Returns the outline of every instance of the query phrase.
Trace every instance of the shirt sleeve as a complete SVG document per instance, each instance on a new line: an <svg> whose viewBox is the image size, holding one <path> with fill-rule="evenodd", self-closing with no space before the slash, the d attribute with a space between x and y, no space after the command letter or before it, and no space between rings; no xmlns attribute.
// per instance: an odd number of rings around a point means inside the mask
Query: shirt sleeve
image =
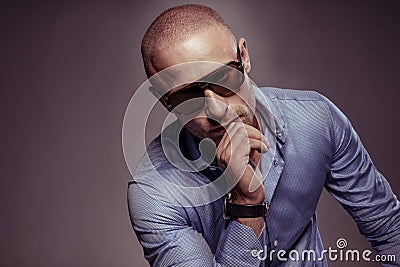
<svg viewBox="0 0 400 267"><path fill-rule="evenodd" d="M362 144L360 139L354 130L349 121L342 112L328 100L327 101L330 110L333 128L332 134L334 141L334 151L326 183L326 188L334 198L338 200L341 204L357 223L360 233L364 235L371 243L373 248L381 255L396 255L396 262L388 262L383 264L383 266L400 266L400 204L396 196L393 192L388 182L385 178L374 166L371 159Z"/></svg>
<svg viewBox="0 0 400 267"><path fill-rule="evenodd" d="M218 247L214 255L202 234L194 229L182 214L180 208L163 201L162 195L155 189L147 189L144 191L136 182L130 182L128 189L128 202L130 218L135 232L143 248L145 257L152 266L260 266L261 262L257 257L252 254L252 250L262 251L262 245L259 238L255 234L252 229L235 221L228 222L223 229L218 243ZM265 225L261 234L264 235Z"/></svg>

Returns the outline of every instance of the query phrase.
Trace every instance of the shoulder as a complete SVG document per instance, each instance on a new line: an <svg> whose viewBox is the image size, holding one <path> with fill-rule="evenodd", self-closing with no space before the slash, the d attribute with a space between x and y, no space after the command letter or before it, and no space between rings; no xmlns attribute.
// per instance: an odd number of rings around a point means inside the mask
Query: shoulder
<svg viewBox="0 0 400 267"><path fill-rule="evenodd" d="M340 133L349 128L349 122L347 118L333 102L325 96L320 93L315 91L294 89L286 89L271 87L261 87L260 91L270 103L272 111L277 114L281 114L282 119L287 127L289 132L294 133L301 133L305 136L309 136L320 137L326 144L330 143L333 149L337 142L336 140Z"/></svg>
<svg viewBox="0 0 400 267"><path fill-rule="evenodd" d="M287 120L291 118L304 123L308 122L313 119L313 123L324 123L332 124L333 116L336 116L341 113L337 107L326 97L318 92L309 90L291 89L285 89L273 87L259 87L258 93L263 95L265 101L269 102L272 112L281 113L283 118Z"/></svg>
<svg viewBox="0 0 400 267"><path fill-rule="evenodd" d="M316 91L297 89L287 89L272 87L259 87L261 93L271 102L273 106L280 106L281 110L286 116L293 115L302 115L311 113L311 117L317 116L316 111L320 117L332 122L338 119L347 120L346 116L342 112L329 98Z"/></svg>
<svg viewBox="0 0 400 267"><path fill-rule="evenodd" d="M291 89L272 87L260 87L261 92L268 98L271 99L285 100L304 101L323 101L327 100L327 98L321 94L315 91L299 89Z"/></svg>

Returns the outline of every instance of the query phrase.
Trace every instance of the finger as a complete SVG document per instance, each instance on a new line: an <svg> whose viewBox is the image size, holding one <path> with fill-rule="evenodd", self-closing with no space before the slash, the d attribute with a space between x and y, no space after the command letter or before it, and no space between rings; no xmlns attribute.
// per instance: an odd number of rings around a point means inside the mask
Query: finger
<svg viewBox="0 0 400 267"><path fill-rule="evenodd" d="M260 153L264 153L268 152L269 148L267 145L259 140L254 139L250 139L248 140L249 144L251 150L252 149L259 151Z"/></svg>
<svg viewBox="0 0 400 267"><path fill-rule="evenodd" d="M228 130L230 130L229 135L231 144L234 151L238 148L238 145L246 145L245 140L247 140L253 144L251 145L257 144L257 146L251 148L255 148L261 152L265 152L270 148L270 144L261 132L255 128L251 126L246 126L244 127L237 124ZM229 144L225 143L224 145L226 149ZM259 148L258 146L259 142L263 143L262 144ZM253 141L259 141L257 142L253 143L255 142ZM226 143L227 139L225 139Z"/></svg>
<svg viewBox="0 0 400 267"><path fill-rule="evenodd" d="M249 125L247 125L241 122L233 122L227 127L226 131L219 144L216 150L216 158L219 163L220 167L224 169L228 166L231 161L231 158L235 158L235 164L241 162L247 162L244 157L249 157L252 150L256 150L261 153L264 153L268 151L270 146L267 140L259 130Z"/></svg>
<svg viewBox="0 0 400 267"><path fill-rule="evenodd" d="M245 130L246 128L248 138L256 139L262 141L269 149L270 145L268 141L264 135L263 136L262 132L252 126L248 125L244 125Z"/></svg>
<svg viewBox="0 0 400 267"><path fill-rule="evenodd" d="M269 148L265 143L261 141L260 135L254 132L249 139L248 132L243 127L236 125L230 126L229 133L224 136L219 145L216 151L216 159L223 163L221 167L225 168L229 163L231 158L234 157L239 161L244 157L249 156L252 150L256 150L262 153L268 152ZM255 137L259 139L250 138ZM251 132L254 129L250 129ZM232 136L227 137L231 134Z"/></svg>
<svg viewBox="0 0 400 267"><path fill-rule="evenodd" d="M242 139L237 142L232 142L232 148L228 150L224 150L227 152L231 152L237 155L243 156L246 155L250 156L251 150L255 150L261 153L266 153L269 149L264 143L259 140L255 139L249 139L243 138L245 139Z"/></svg>
<svg viewBox="0 0 400 267"><path fill-rule="evenodd" d="M222 138L219 144L218 145L216 152L216 156L221 158L225 158L223 154L227 152L225 151L230 151L232 148L232 141L233 137L238 129L240 128L240 125L235 124L231 123L226 129L225 133Z"/></svg>
<svg viewBox="0 0 400 267"><path fill-rule="evenodd" d="M245 124L241 122L232 122L226 130L227 134L232 138L237 134L241 134L242 135L238 138L248 138L257 139L263 142L269 149L270 145L268 141L261 131L250 125Z"/></svg>

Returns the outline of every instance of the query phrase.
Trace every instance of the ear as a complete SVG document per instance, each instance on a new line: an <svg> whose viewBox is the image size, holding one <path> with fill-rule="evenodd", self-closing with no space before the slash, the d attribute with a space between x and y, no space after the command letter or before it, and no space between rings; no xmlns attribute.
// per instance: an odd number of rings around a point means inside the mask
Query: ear
<svg viewBox="0 0 400 267"><path fill-rule="evenodd" d="M150 92L162 103L165 108L167 108L168 111L171 111L171 106L166 100L165 96L160 93L160 91L155 88L156 87L150 86L149 89Z"/></svg>
<svg viewBox="0 0 400 267"><path fill-rule="evenodd" d="M250 59L246 40L242 37L241 37L238 42L238 46L240 50L240 54L244 68L247 74L250 73L251 69Z"/></svg>

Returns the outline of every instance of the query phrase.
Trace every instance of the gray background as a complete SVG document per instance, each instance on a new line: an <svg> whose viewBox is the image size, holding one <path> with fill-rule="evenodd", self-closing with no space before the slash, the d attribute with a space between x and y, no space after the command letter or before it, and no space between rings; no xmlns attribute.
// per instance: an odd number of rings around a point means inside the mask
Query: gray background
<svg viewBox="0 0 400 267"><path fill-rule="evenodd" d="M73 1L24 2L18 1L1 3L1 72L1 159L2 167L0 200L1 222L0 266L146 266L142 256L142 251L131 229L126 202L126 187L130 175L124 162L121 145L121 130L124 112L131 96L145 79L140 54L140 41L146 29L154 18L166 8L184 1L136 1L89 2ZM266 85L317 90L332 99L350 119L379 170L387 177L396 193L400 192L397 170L400 145L398 137L399 123L398 89L400 84L400 45L398 4L394 1L200 1L216 9L238 35L247 37L253 69L251 76L259 85ZM319 223L325 246L335 247L336 240L341 237L347 238L350 248L366 249L370 246L360 235L350 217L325 192L318 208ZM337 262L330 266L352 266L358 264ZM358 266L376 266L360 262Z"/></svg>

